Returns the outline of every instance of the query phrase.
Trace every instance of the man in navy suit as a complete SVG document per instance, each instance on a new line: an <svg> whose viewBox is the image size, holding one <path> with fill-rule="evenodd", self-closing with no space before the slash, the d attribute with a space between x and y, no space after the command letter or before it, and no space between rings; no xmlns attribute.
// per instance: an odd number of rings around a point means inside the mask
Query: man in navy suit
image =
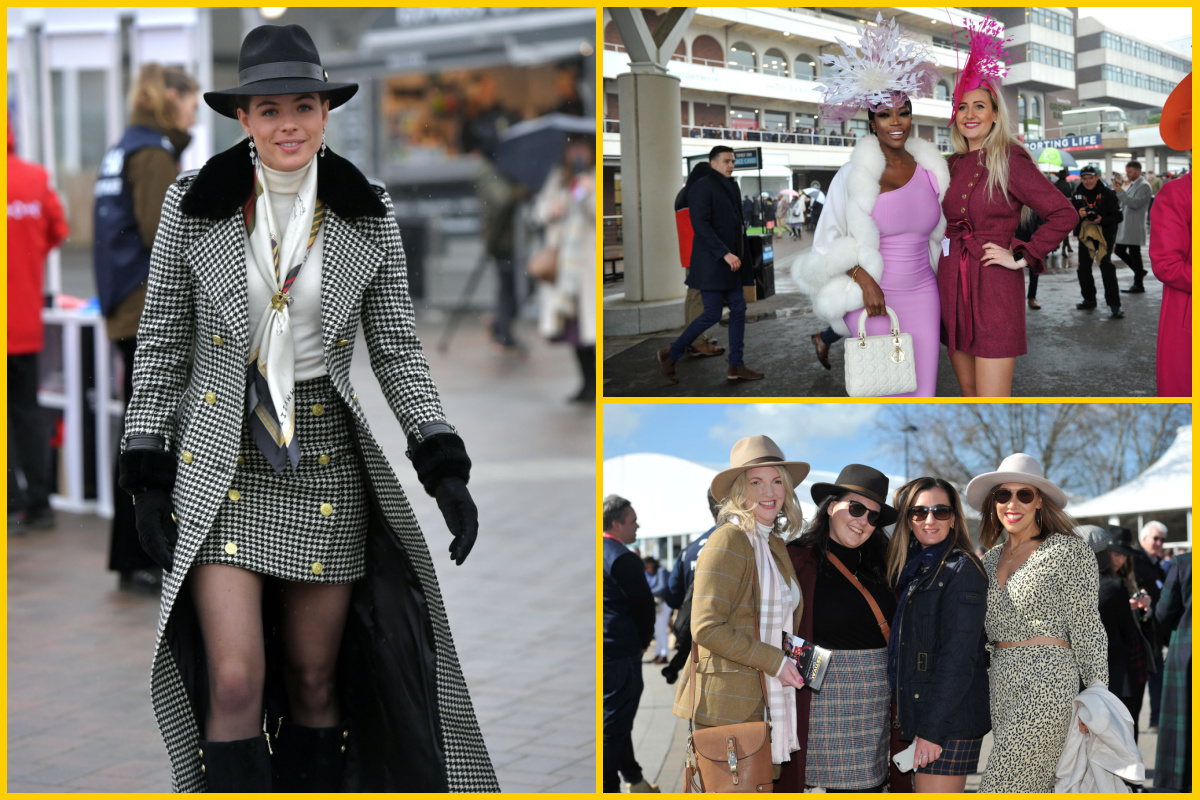
<svg viewBox="0 0 1200 800"><path fill-rule="evenodd" d="M705 309L669 347L659 350L657 355L662 375L672 383L679 383L674 364L684 355L688 345L707 329L720 321L723 306L729 306L729 348L727 378L730 382L760 380L765 374L746 367L743 358L743 346L746 303L741 286L753 284L752 270L741 268L744 253L744 223L738 186L731 178L734 166L733 148L719 144L710 150L709 163L714 172L693 184L688 194L688 208L694 236L687 285L700 291Z"/></svg>

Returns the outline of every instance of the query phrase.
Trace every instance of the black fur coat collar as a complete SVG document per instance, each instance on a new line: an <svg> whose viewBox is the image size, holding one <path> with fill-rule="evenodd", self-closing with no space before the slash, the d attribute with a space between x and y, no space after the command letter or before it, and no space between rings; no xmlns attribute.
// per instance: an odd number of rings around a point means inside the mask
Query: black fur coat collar
<svg viewBox="0 0 1200 800"><path fill-rule="evenodd" d="M240 209L249 197L253 179L253 170L248 139L210 158L195 176L181 201L180 210L188 216L206 219L226 219ZM380 217L386 216L386 209L370 182L352 163L327 149L326 154L318 157L317 194L341 218Z"/></svg>

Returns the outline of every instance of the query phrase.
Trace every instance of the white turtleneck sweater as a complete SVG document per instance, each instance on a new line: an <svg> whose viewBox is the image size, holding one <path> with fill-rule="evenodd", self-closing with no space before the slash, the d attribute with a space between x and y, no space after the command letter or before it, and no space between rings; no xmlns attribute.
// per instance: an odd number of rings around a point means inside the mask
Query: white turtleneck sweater
<svg viewBox="0 0 1200 800"><path fill-rule="evenodd" d="M324 229L323 225L289 294L293 299L289 309L295 349L295 378L297 382L327 375L322 343L321 300L321 287ZM273 212L281 229L277 232L280 240L291 222L291 214L303 175L302 169L286 173L262 165L271 194ZM269 305L274 292L256 271L248 269L249 326L253 329L262 313ZM285 274L293 265L281 265L281 272Z"/></svg>

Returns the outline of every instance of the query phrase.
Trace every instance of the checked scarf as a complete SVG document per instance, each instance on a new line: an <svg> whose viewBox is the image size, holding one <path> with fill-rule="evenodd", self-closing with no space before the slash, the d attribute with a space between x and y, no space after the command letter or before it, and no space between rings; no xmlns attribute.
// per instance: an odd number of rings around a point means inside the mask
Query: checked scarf
<svg viewBox="0 0 1200 800"><path fill-rule="evenodd" d="M299 442L295 439L295 349L290 317L288 292L305 262L325 217L325 204L316 198L317 168L315 157L307 166L282 237L272 204L268 177L271 171L260 162L256 165L253 194L244 206L243 213L248 242L247 253L250 280L266 281L273 295L271 302L261 313L251 339L251 351L247 360L247 409L250 428L255 442L277 473L289 465L294 472L300 460Z"/></svg>
<svg viewBox="0 0 1200 800"><path fill-rule="evenodd" d="M783 608L783 577L771 554L769 540L773 530L756 523L756 532L748 535L754 552L761 593L759 613L759 636L761 641L768 644L781 643L783 631L791 631L791 607ZM771 746L773 763L784 763L790 760L792 752L800 749L797 731L796 688L783 686L779 678L763 672L768 696L764 700L769 710L772 727Z"/></svg>

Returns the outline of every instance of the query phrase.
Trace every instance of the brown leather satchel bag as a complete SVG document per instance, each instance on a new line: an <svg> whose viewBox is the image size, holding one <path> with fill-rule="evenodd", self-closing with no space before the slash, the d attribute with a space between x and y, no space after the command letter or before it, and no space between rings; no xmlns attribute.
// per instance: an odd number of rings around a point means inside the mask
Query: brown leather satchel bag
<svg viewBox="0 0 1200 800"><path fill-rule="evenodd" d="M695 730L694 723L696 704L696 665L698 661L698 646L693 640L690 669L691 695L691 712L689 720L689 735L683 791L713 793L747 792L754 793L773 792L773 768L770 743L771 739L770 714L764 676L760 670L759 675L767 721L754 721ZM759 640L757 568L752 564L753 593L752 597L755 616L754 637Z"/></svg>

